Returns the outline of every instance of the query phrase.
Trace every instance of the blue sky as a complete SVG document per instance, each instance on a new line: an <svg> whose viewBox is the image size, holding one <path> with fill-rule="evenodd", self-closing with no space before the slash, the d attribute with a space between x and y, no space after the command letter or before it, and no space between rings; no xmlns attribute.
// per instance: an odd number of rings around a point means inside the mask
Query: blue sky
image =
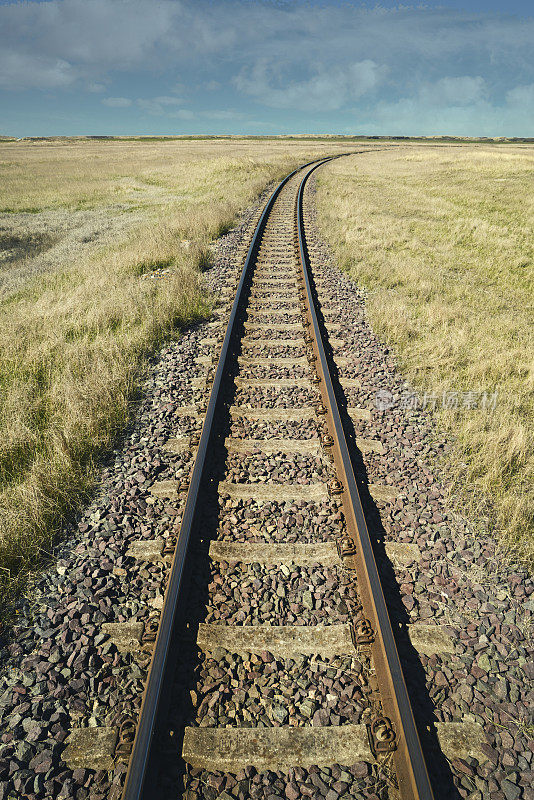
<svg viewBox="0 0 534 800"><path fill-rule="evenodd" d="M37 135L189 133L342 133L346 134L534 136L534 0L427 0L423 3L378 2L251 0L37 0L20 2L0 1L0 133L14 136Z"/></svg>

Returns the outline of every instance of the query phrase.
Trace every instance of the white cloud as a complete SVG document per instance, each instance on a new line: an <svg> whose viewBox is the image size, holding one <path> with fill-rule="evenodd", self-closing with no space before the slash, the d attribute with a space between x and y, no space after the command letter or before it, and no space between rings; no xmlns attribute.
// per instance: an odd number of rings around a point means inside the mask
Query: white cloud
<svg viewBox="0 0 534 800"><path fill-rule="evenodd" d="M198 119L207 119L223 121L228 120L242 119L245 115L240 112L230 109L223 109L201 110L196 112L186 108L175 108L184 102L179 98L171 96L162 96L153 98L139 98L136 102L138 106L148 113L159 116L163 116L172 119L178 119L186 121Z"/></svg>
<svg viewBox="0 0 534 800"><path fill-rule="evenodd" d="M132 102L138 114L189 120L251 120L251 99L258 119L268 116L278 130L292 126L312 130L312 125L342 127L357 108L356 118L399 127L401 119L446 125L454 118L476 126L476 109L489 124L501 115L510 125L514 112L525 136L533 128L523 110L532 93L534 70L531 53L534 36L534 19L494 13L469 13L447 8L399 6L393 9L350 4L342 0L328 5L300 0L280 4L267 0L157 0L50 0L0 4L0 89L54 91L67 104L75 97L78 105L83 91L133 95L142 78L144 96ZM102 102L109 107L126 108L128 98L111 97ZM183 99L195 92L195 111L185 107ZM214 101L219 108L209 110Z"/></svg>
<svg viewBox="0 0 534 800"><path fill-rule="evenodd" d="M179 109L178 111L172 112L169 116L183 120L191 120L195 118L195 113L187 109Z"/></svg>
<svg viewBox="0 0 534 800"><path fill-rule="evenodd" d="M209 111L204 111L200 112L199 116L210 119L217 120L232 120L243 119L245 115L243 113L232 110L211 110Z"/></svg>
<svg viewBox="0 0 534 800"><path fill-rule="evenodd" d="M177 111L173 108L183 104L183 100L181 98L173 96L158 96L153 98L138 98L136 102L139 107L150 114L156 115L179 116L182 112L189 113L185 110L181 109Z"/></svg>
<svg viewBox="0 0 534 800"><path fill-rule="evenodd" d="M128 107L132 105L132 100L128 98L122 97L108 97L101 100L102 104L112 108L124 108Z"/></svg>
<svg viewBox="0 0 534 800"><path fill-rule="evenodd" d="M26 54L5 48L0 48L0 87L11 90L31 89L35 88L48 89L58 89L70 86L80 75L70 63L62 59L34 54Z"/></svg>
<svg viewBox="0 0 534 800"><path fill-rule="evenodd" d="M479 92L466 90L469 85L466 81L456 87L464 86L465 92L432 92L432 87L426 86L418 93L390 102L382 101L360 114L350 132L357 130L362 133L385 132L395 135L436 135L440 134L472 136L476 135L492 137L499 136L532 136L534 115L534 85L517 86L507 92L505 102L492 104L484 96L484 86ZM471 102L466 102L467 96L471 97Z"/></svg>
<svg viewBox="0 0 534 800"><path fill-rule="evenodd" d="M234 83L239 90L254 97L266 105L277 108L309 110L337 110L347 103L356 99L378 86L384 78L388 70L384 66L380 66L370 59L359 62L351 63L343 67L320 68L307 80L286 82L285 76L276 65L272 66L269 62L265 61L256 64L252 70L245 69L235 78Z"/></svg>
<svg viewBox="0 0 534 800"><path fill-rule="evenodd" d="M530 110L534 112L534 83L527 85L522 85L515 87L507 92L506 97L507 103L512 106L518 106Z"/></svg>
<svg viewBox="0 0 534 800"><path fill-rule="evenodd" d="M83 79L96 82L113 70L123 71L140 67L144 62L148 69L156 68L162 52L167 56L175 47L168 41L170 33L179 47L183 34L178 36L183 9L182 1L166 0L156 3L151 0L51 0L47 2L26 2L0 6L0 71L3 77L3 85L11 85L15 88L46 88L72 85Z"/></svg>
<svg viewBox="0 0 534 800"><path fill-rule="evenodd" d="M481 76L462 76L458 77L445 77L431 84L427 84L423 86L420 92L420 99L428 104L435 105L446 105L459 106L470 105L484 99L487 93L485 81Z"/></svg>
<svg viewBox="0 0 534 800"><path fill-rule="evenodd" d="M266 86L274 103L283 102L283 85L293 85L287 94L322 98L331 91L338 96L337 79L346 85L346 93L355 96L376 84L375 64L388 64L396 79L410 82L413 72L432 80L444 75L442 60L491 64L493 69L531 69L531 44L534 37L534 20L493 14L471 14L443 8L403 7L392 9L359 7L341 2L327 7L298 1L278 5L266 0L244 3L239 0L157 0L48 0L0 5L0 50L5 84L32 87L64 86L81 80L99 82L113 71L125 72L136 70L156 75L169 70L189 73L184 83L201 82L210 92L227 83L230 78L244 70L241 81L254 80L254 72L269 60L281 64L278 75L271 75ZM8 53L16 54L19 63L9 64Z"/></svg>
<svg viewBox="0 0 534 800"><path fill-rule="evenodd" d="M181 105L184 101L180 98L175 96L158 96L152 100L162 106L166 106Z"/></svg>

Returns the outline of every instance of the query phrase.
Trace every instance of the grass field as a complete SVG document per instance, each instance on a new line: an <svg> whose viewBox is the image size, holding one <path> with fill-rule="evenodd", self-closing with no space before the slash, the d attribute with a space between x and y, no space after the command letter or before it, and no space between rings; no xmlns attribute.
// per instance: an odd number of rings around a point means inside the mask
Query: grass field
<svg viewBox="0 0 534 800"><path fill-rule="evenodd" d="M478 513L489 498L494 526L507 552L532 563L534 550L533 333L534 264L532 171L534 164L534 147L527 145L474 146L449 148L413 145L336 161L321 171L318 181L319 221L341 264L368 293L368 313L374 329L391 345L422 399L426 395L435 404L438 420L456 439L451 473L455 479L457 496L476 524ZM449 406L443 409L443 393Z"/></svg>
<svg viewBox="0 0 534 800"><path fill-rule="evenodd" d="M210 310L199 286L199 273L209 260L209 242L224 231L269 182L314 156L348 150L346 142L251 140L0 142L0 593L5 597L22 585L29 571L49 552L63 519L77 507L91 488L95 461L125 424L148 353ZM532 284L531 195L528 190L533 148L512 145L444 148L409 143L389 150L380 142L381 151L334 162L320 175L320 220L343 265L368 289L370 321L398 352L404 368L421 392L499 392L495 410L452 408L438 411L441 423L458 436L454 472L474 514L485 496L492 497L497 527L508 547L525 557L532 553L532 365L531 316ZM168 281L142 281L142 275L161 265L173 268Z"/></svg>
<svg viewBox="0 0 534 800"><path fill-rule="evenodd" d="M78 505L91 486L95 459L124 425L147 354L186 325L209 311L199 286L199 269L209 261L208 242L229 228L241 208L246 208L264 187L296 165L317 156L346 149L345 143L254 141L61 141L52 142L0 142L0 592L13 592L39 560L49 552L61 521ZM159 266L173 267L166 281L142 281L143 274Z"/></svg>

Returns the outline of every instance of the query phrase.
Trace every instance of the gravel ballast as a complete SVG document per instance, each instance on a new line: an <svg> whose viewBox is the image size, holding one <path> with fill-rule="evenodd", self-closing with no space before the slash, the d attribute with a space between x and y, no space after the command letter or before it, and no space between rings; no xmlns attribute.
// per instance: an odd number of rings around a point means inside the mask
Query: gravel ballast
<svg viewBox="0 0 534 800"><path fill-rule="evenodd" d="M398 641L417 719L423 723L472 721L484 727L486 761L455 758L450 764L432 763L436 800L457 796L483 800L533 800L532 683L534 663L528 637L534 611L533 582L525 572L501 559L495 541L450 506L446 474L440 464L451 445L424 412L396 407L381 411L374 404L379 389L398 395L409 390L388 348L375 337L366 320L363 294L333 263L309 224L308 233L319 298L328 296L333 311L326 319L337 323L335 354L354 358L355 367L340 367L338 375L359 378L362 389L346 389L347 405L371 409L370 419L353 422L356 436L381 442L384 453L361 453L358 475L394 620L402 624L421 622L447 626L455 645L453 654L416 655L401 635ZM141 401L127 433L102 470L93 501L67 530L53 559L18 604L15 625L3 636L0 673L0 800L101 800L117 797L126 766L109 775L105 770L68 769L61 757L71 728L115 725L123 713L137 713L148 661L144 655L120 652L102 631L103 623L145 621L161 611L166 561L144 562L126 554L133 541L172 538L180 521L180 499L154 497L150 488L158 481L184 478L192 464L192 453L171 454L165 447L168 439L200 431L200 418L180 412L207 394L192 382L206 374L195 358L215 351L201 342L219 329L204 323L163 347L147 373ZM361 676L357 660L278 659L270 653L246 657L225 652L214 658L191 649L186 690L194 692L187 715L173 709L182 724L213 726L226 718L230 724L305 725L345 724L365 720L366 693L354 693L345 675ZM305 624L345 622L353 596L340 579L341 568L290 566L284 583L278 570L265 565L207 561L194 578L209 591L194 607L205 622ZM277 772L216 773L196 768L166 779L174 792L183 780L187 798L279 798L322 797L387 798L387 782L363 763ZM222 542L331 542L344 520L338 500L259 503L221 498L218 508L205 509L205 519ZM329 462L306 455L229 455L226 479L243 482L261 474L281 481L305 479L326 480ZM292 388L238 387L233 400L240 406L278 408L310 405L317 396L312 386ZM230 423L232 437L317 439L316 421L261 421L238 418ZM215 294L236 271L234 254L259 205L240 226L218 243L215 266L206 274L206 284ZM407 567L389 561L383 546L390 542L417 544L421 557ZM280 322L300 322L293 303L272 302ZM394 486L395 500L374 500L364 487L368 484ZM302 695L289 698L287 690L300 680ZM299 348L279 347L280 356L294 357ZM214 318L223 331L227 305ZM266 354L260 348L246 351L246 356ZM275 376L257 370L253 378ZM313 204L313 184L306 201ZM273 338L292 339L291 332ZM422 743L432 749L432 736Z"/></svg>

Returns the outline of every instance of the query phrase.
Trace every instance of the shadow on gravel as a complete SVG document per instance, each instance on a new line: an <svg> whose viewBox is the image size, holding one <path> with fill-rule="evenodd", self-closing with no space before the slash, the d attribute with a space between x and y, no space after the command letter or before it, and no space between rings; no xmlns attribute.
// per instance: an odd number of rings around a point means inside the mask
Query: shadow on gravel
<svg viewBox="0 0 534 800"><path fill-rule="evenodd" d="M417 652L411 643L408 633L409 616L402 602L400 590L393 566L386 553L385 546L385 533L378 508L368 489L369 481L367 471L361 453L356 446L356 435L353 422L347 411L348 404L341 384L332 349L328 343L328 335L324 320L316 302L316 309L330 371L353 468L372 543L406 684L428 771L434 794L435 800L460 800L461 796L454 784L450 766L440 747L435 726L434 706L426 687L426 675ZM314 299L318 299L312 277L310 277Z"/></svg>

